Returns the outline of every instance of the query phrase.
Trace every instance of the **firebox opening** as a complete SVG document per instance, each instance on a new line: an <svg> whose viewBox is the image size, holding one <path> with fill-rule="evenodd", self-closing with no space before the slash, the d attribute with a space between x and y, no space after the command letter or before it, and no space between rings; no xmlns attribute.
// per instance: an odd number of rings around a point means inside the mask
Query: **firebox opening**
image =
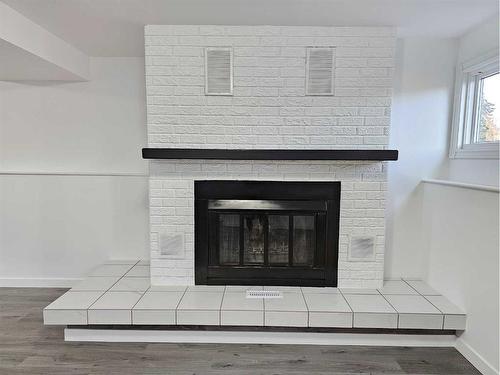
<svg viewBox="0 0 500 375"><path fill-rule="evenodd" d="M270 181L195 181L195 284L330 286L337 286L338 243L340 190L340 182L292 182Z"/></svg>

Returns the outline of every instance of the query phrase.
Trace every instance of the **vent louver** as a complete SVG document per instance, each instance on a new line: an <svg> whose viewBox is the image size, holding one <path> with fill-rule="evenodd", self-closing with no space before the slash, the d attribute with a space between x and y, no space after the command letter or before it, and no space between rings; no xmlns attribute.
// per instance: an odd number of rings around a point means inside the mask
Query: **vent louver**
<svg viewBox="0 0 500 375"><path fill-rule="evenodd" d="M206 48L205 53L205 91L206 95L232 95L233 91L233 83L232 50L231 48Z"/></svg>
<svg viewBox="0 0 500 375"><path fill-rule="evenodd" d="M259 298L263 299L278 298L283 298L282 292L278 291L271 291L251 290L247 290L246 293L246 298Z"/></svg>
<svg viewBox="0 0 500 375"><path fill-rule="evenodd" d="M334 90L333 86L334 80L334 48L322 48L311 47L307 49L306 76L306 95L334 95Z"/></svg>

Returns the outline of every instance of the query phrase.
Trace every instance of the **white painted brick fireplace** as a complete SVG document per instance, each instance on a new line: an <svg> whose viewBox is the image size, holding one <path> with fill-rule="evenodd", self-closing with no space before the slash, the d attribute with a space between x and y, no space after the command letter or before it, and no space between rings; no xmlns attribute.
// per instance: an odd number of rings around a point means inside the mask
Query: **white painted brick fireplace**
<svg viewBox="0 0 500 375"><path fill-rule="evenodd" d="M145 48L147 103L148 147L245 149L387 149L388 143L394 60L395 29L383 27L308 27L148 25L145 29ZM292 181L341 181L341 198L338 279L339 287L382 287L385 243L385 220L384 213L387 178L385 162L337 161L261 161L155 160L150 163L150 209L151 281L153 285L194 284L194 180L221 179ZM205 96L204 53L206 47L231 47L233 53L234 87L232 96ZM334 94L330 96L305 96L306 64L306 47L334 47ZM353 259L350 255L351 237L373 236L375 255L372 259ZM175 244L175 251L160 250L160 242Z"/></svg>

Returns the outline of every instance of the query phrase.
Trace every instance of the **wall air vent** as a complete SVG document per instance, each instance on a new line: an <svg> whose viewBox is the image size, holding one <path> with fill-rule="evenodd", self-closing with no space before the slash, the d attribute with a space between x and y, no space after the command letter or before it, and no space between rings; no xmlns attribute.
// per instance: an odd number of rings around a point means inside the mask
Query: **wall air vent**
<svg viewBox="0 0 500 375"><path fill-rule="evenodd" d="M306 74L306 95L334 95L334 53L335 49L330 47L327 48L323 47L307 47Z"/></svg>
<svg viewBox="0 0 500 375"><path fill-rule="evenodd" d="M205 95L233 95L233 56L231 48L214 48L210 47L205 49Z"/></svg>

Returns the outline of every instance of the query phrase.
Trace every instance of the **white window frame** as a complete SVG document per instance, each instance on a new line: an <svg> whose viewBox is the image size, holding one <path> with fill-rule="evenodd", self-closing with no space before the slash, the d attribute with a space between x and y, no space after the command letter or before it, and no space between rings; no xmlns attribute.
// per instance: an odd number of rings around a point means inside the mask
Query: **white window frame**
<svg viewBox="0 0 500 375"><path fill-rule="evenodd" d="M499 159L499 142L475 143L478 119L478 95L482 78L485 78L499 72L499 49L495 50L459 65L457 68L457 76L455 88L455 96L449 158L456 158L487 159Z"/></svg>

